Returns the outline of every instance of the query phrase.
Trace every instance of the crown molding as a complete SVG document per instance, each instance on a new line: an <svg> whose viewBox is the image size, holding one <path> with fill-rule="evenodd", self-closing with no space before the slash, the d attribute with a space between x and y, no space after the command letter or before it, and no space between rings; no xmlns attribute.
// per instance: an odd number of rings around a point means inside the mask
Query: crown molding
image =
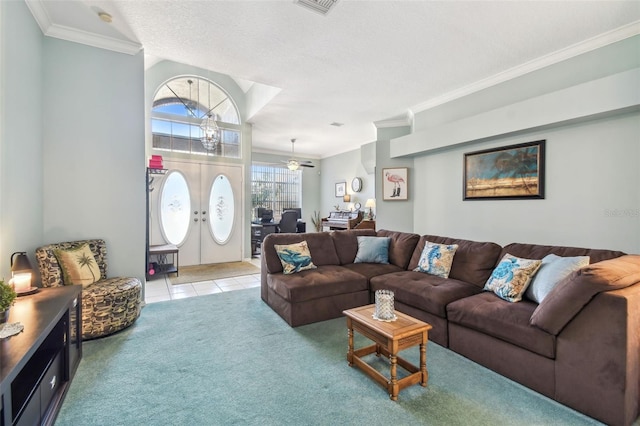
<svg viewBox="0 0 640 426"><path fill-rule="evenodd" d="M640 34L640 21L636 21L624 26L599 35L557 51L509 69L482 80L449 92L416 105L409 109L414 113L424 111L499 84L535 71L611 44Z"/></svg>
<svg viewBox="0 0 640 426"><path fill-rule="evenodd" d="M47 30L53 24L43 4L40 0L25 0L26 4L41 30L43 34L46 34Z"/></svg>
<svg viewBox="0 0 640 426"><path fill-rule="evenodd" d="M142 49L142 45L139 43L123 40L116 39L62 26L52 25L44 35L61 39L117 52L131 55L135 55Z"/></svg>
<svg viewBox="0 0 640 426"><path fill-rule="evenodd" d="M292 158L292 154L291 151L286 151L271 149L260 146L261 147L252 146L252 153L257 153L273 155L279 156L287 158ZM301 154L297 153L293 156L298 160L319 160L323 158L319 156L314 154Z"/></svg>
<svg viewBox="0 0 640 426"><path fill-rule="evenodd" d="M395 117L389 119L381 120L373 122L374 126L379 129L382 128L387 128L407 126L411 126L413 121L413 112L409 110L405 116Z"/></svg>
<svg viewBox="0 0 640 426"><path fill-rule="evenodd" d="M25 0L26 3L42 32L46 36L74 42L130 55L134 55L142 50L142 44L126 40L122 40L96 34L60 25L53 24L41 0Z"/></svg>

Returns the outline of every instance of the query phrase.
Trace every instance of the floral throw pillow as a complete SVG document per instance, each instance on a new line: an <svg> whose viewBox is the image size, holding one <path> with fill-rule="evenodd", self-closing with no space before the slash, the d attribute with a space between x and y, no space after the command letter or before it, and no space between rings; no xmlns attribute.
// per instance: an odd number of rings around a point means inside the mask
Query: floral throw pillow
<svg viewBox="0 0 640 426"><path fill-rule="evenodd" d="M484 291L491 291L501 298L510 302L517 302L521 300L533 276L540 267L542 260L536 260L519 258L509 254L505 254L498 265L493 271L484 287Z"/></svg>
<svg viewBox="0 0 640 426"><path fill-rule="evenodd" d="M418 265L414 270L415 271L426 273L444 278L448 278L451 268L454 256L458 246L457 244L447 245L434 243L427 241L421 255Z"/></svg>
<svg viewBox="0 0 640 426"><path fill-rule="evenodd" d="M283 274L293 274L305 270L314 269L317 267L312 263L310 252L306 241L301 241L303 242L286 245L274 245L275 249L283 267Z"/></svg>
<svg viewBox="0 0 640 426"><path fill-rule="evenodd" d="M101 274L95 258L88 244L83 245L69 249L54 249L54 254L62 270L63 279L64 285L81 285L86 286L94 283L100 280Z"/></svg>

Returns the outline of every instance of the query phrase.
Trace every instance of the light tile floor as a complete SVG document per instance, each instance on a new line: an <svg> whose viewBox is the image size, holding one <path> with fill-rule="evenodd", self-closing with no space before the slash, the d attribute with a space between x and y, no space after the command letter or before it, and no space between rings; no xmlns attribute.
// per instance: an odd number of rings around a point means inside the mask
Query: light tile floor
<svg viewBox="0 0 640 426"><path fill-rule="evenodd" d="M260 274L254 274L242 276L176 285L172 285L166 276L147 281L145 287L145 302L149 303L193 297L260 286ZM260 267L259 259L254 258L250 261Z"/></svg>

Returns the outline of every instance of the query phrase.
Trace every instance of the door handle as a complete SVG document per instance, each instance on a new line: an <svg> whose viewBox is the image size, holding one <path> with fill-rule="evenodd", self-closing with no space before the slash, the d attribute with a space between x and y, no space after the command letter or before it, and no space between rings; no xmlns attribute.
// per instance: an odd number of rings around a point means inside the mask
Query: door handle
<svg viewBox="0 0 640 426"><path fill-rule="evenodd" d="M206 213L206 211L202 211L202 215L205 215Z"/></svg>
<svg viewBox="0 0 640 426"><path fill-rule="evenodd" d="M195 212L194 210L194 214L197 215L198 213L197 209Z"/></svg>
<svg viewBox="0 0 640 426"><path fill-rule="evenodd" d="M202 221L205 222L206 222L206 218L203 218Z"/></svg>
<svg viewBox="0 0 640 426"><path fill-rule="evenodd" d="M194 222L197 222L198 220L198 218L194 218Z"/></svg>

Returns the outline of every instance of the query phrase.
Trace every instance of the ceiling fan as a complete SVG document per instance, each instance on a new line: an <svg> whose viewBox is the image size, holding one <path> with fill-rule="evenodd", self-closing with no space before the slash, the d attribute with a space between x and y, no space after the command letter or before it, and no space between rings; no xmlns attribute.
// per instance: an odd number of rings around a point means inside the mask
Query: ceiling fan
<svg viewBox="0 0 640 426"><path fill-rule="evenodd" d="M312 162L307 160L301 161L295 159L294 150L294 146L296 139L291 139L292 147L292 157L288 160L282 160L282 162L287 164L287 168L292 171L298 170L300 166L301 167L308 167L312 168L315 167Z"/></svg>

